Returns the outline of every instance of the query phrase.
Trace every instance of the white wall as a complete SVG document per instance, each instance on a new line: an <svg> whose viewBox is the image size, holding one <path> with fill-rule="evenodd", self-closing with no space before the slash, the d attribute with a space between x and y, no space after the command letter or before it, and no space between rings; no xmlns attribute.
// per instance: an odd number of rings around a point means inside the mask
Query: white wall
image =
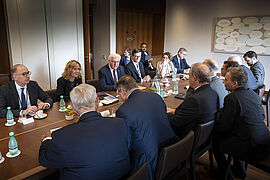
<svg viewBox="0 0 270 180"><path fill-rule="evenodd" d="M95 79L99 78L98 77L97 74L98 70L108 62L108 58L109 54L115 52L116 50L116 4L115 6L116 2L115 0L98 0L94 6L93 11L93 39L94 43L93 47L94 53L93 51L94 57L94 69Z"/></svg>
<svg viewBox="0 0 270 180"><path fill-rule="evenodd" d="M211 0L207 1L191 0L188 1L184 0L167 0L166 9L165 32L165 38L164 51L169 51L175 55L180 47L185 47L188 51L187 59L189 64L200 62L207 58L216 59L221 66L224 60L226 60L230 54L224 53L214 53L212 50L212 45L215 20L216 17L250 16L255 15L269 15L270 0L264 0L251 1L245 0ZM259 56L258 58L265 67L266 75L265 83L268 91L270 84L270 56ZM242 57L243 54L238 54Z"/></svg>
<svg viewBox="0 0 270 180"><path fill-rule="evenodd" d="M82 4L81 0L25 0L21 1L15 0L6 0L7 17L9 38L11 62L12 65L19 63L25 64L32 72L31 79L36 80L44 90L55 88L57 78L60 77L64 69L66 62L72 59L78 60L84 68L83 53L83 33L82 10Z"/></svg>

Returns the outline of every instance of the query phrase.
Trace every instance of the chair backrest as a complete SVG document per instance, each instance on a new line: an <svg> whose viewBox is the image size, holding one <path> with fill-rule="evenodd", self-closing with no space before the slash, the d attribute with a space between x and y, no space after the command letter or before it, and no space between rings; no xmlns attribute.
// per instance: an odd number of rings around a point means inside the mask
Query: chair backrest
<svg viewBox="0 0 270 180"><path fill-rule="evenodd" d="M214 121L211 121L206 123L200 124L196 127L196 128L194 132L194 139L193 152L197 152L195 151L202 145L206 143L210 140L212 132L213 132L214 125Z"/></svg>
<svg viewBox="0 0 270 180"><path fill-rule="evenodd" d="M5 84L9 82L10 81L10 77L9 74L0 74L0 86Z"/></svg>
<svg viewBox="0 0 270 180"><path fill-rule="evenodd" d="M147 163L143 163L141 167L131 176L126 180L147 180L148 170L148 168Z"/></svg>
<svg viewBox="0 0 270 180"><path fill-rule="evenodd" d="M183 139L172 145L167 147L163 148L160 153L156 169L156 179L159 180L164 178L167 176L181 165L184 161L188 159L191 153L194 137L194 132L190 131Z"/></svg>
<svg viewBox="0 0 270 180"><path fill-rule="evenodd" d="M264 95L265 89L265 85L263 85L263 86L258 88L257 90L256 88L256 92L259 96L261 99Z"/></svg>
<svg viewBox="0 0 270 180"><path fill-rule="evenodd" d="M53 100L53 102L58 102L58 97L57 96L56 89L53 89L45 91Z"/></svg>
<svg viewBox="0 0 270 180"><path fill-rule="evenodd" d="M90 80L86 80L86 83L91 85L95 87L97 92L101 91L100 90L100 87L98 79L94 79Z"/></svg>

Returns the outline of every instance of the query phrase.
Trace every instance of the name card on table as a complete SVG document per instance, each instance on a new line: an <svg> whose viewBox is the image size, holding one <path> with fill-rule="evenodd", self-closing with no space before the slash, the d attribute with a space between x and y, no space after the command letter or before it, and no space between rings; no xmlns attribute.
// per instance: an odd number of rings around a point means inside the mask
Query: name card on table
<svg viewBox="0 0 270 180"><path fill-rule="evenodd" d="M35 122L34 121L34 118L32 117L30 118L24 119L20 119L21 123L24 125L31 123Z"/></svg>

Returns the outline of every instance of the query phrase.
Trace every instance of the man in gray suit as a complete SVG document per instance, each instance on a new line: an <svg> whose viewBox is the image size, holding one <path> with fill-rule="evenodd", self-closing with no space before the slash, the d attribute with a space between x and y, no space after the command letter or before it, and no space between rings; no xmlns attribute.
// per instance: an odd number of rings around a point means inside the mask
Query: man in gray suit
<svg viewBox="0 0 270 180"><path fill-rule="evenodd" d="M245 53L244 56L243 56L246 62L250 67L250 69L254 75L254 76L256 79L256 81L258 88L262 87L264 85L265 71L263 66L257 59L257 54L253 51L249 51Z"/></svg>
<svg viewBox="0 0 270 180"><path fill-rule="evenodd" d="M202 63L206 64L209 68L211 75L211 79L209 84L212 89L218 94L219 100L219 108L223 108L223 104L225 96L228 94L228 90L227 92L223 83L216 75L216 73L218 69L218 65L217 61L211 59L207 59Z"/></svg>

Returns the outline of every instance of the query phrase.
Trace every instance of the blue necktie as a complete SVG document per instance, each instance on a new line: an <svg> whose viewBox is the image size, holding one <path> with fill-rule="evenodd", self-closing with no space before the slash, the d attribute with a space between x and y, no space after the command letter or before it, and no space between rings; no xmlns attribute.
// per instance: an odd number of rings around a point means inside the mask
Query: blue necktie
<svg viewBox="0 0 270 180"><path fill-rule="evenodd" d="M21 109L26 109L27 107L25 96L24 91L23 93L24 89L25 88L21 88Z"/></svg>

